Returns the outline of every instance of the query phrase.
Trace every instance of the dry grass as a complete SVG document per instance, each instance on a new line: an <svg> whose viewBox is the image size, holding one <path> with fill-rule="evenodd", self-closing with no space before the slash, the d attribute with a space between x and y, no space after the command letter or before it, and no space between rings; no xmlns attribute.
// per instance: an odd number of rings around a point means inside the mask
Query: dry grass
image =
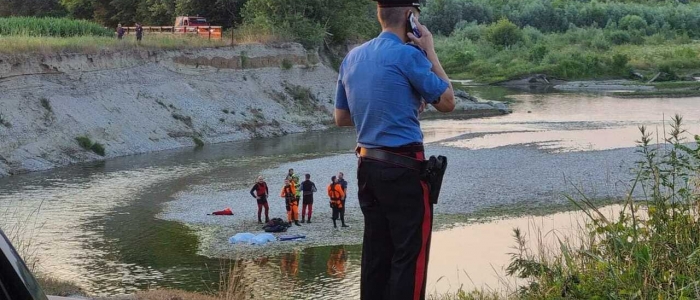
<svg viewBox="0 0 700 300"><path fill-rule="evenodd" d="M4 208L0 206L0 227L11 242L30 270L34 272L37 268L39 261L37 254L38 247L37 242L33 237L43 228L44 224L38 217L42 207L43 201L37 207L29 211L23 211L22 206L17 203L8 203Z"/></svg>
<svg viewBox="0 0 700 300"><path fill-rule="evenodd" d="M293 42L294 40L293 35L277 29L263 29L245 24L235 29L230 29L223 33L223 39L231 41L232 37L235 44L249 44L254 43L271 44L275 44L289 42Z"/></svg>
<svg viewBox="0 0 700 300"><path fill-rule="evenodd" d="M86 295L82 288L71 282L59 280L54 278L40 276L36 276L36 278L46 295L67 297L72 296L84 296Z"/></svg>

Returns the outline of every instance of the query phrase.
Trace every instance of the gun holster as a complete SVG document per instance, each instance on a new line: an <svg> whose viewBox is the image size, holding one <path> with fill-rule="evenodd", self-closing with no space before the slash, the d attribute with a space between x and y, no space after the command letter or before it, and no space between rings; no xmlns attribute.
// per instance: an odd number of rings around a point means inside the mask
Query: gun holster
<svg viewBox="0 0 700 300"><path fill-rule="evenodd" d="M441 189L443 179L447 166L447 158L444 156L432 156L424 162L422 173L422 177L426 182L429 188L429 196L431 203L436 204L438 203L438 200Z"/></svg>

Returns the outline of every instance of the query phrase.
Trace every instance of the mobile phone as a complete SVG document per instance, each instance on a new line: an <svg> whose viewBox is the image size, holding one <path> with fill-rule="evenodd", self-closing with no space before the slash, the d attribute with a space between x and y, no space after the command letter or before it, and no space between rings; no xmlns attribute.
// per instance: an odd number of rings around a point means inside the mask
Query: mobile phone
<svg viewBox="0 0 700 300"><path fill-rule="evenodd" d="M421 37L421 34L416 24L415 19L413 12L410 12L408 19L408 26L415 36L419 38Z"/></svg>

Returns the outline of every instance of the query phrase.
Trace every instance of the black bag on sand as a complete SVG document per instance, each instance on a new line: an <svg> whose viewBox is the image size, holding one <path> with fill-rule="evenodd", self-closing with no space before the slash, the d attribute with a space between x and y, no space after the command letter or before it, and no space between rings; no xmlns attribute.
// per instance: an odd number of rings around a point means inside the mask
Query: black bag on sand
<svg viewBox="0 0 700 300"><path fill-rule="evenodd" d="M265 224L262 229L266 232L286 232L289 225L288 223L279 218L274 218Z"/></svg>

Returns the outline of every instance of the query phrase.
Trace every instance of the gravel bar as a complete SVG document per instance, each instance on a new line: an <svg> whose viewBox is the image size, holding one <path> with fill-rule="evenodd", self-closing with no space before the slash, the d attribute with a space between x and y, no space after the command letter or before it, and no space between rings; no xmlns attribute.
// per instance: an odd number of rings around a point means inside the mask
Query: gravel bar
<svg viewBox="0 0 700 300"><path fill-rule="evenodd" d="M564 195L575 195L577 188L583 190L589 198L607 198L624 196L633 177L631 169L638 157L633 148L597 151L555 153L542 150L533 145L519 145L490 149L472 150L432 145L426 148L428 155L442 154L449 158L449 167L444 180L440 203L435 206L435 214L468 214L494 206L559 204L566 201ZM247 258L289 251L293 249L317 246L359 244L362 239L362 217L357 200L357 183L355 179L357 160L353 154L344 154L288 163L263 172L270 188L270 216L286 219L283 199L278 197L287 169L294 168L299 175L310 173L320 192L316 194L313 223L294 226L286 234L306 234L306 240L293 242L276 242L263 246L240 244L232 245L228 243L228 238L239 232L263 232L257 222L257 205L247 190L223 191L214 186L197 186L187 192L176 195L176 199L168 203L159 217L184 223L194 228L201 239L200 253L209 257L230 258ZM349 184L346 219L351 228L334 229L330 218L331 212L325 194L325 189L330 180L339 171L344 171ZM234 210L235 216L208 216L207 214L230 206Z"/></svg>

